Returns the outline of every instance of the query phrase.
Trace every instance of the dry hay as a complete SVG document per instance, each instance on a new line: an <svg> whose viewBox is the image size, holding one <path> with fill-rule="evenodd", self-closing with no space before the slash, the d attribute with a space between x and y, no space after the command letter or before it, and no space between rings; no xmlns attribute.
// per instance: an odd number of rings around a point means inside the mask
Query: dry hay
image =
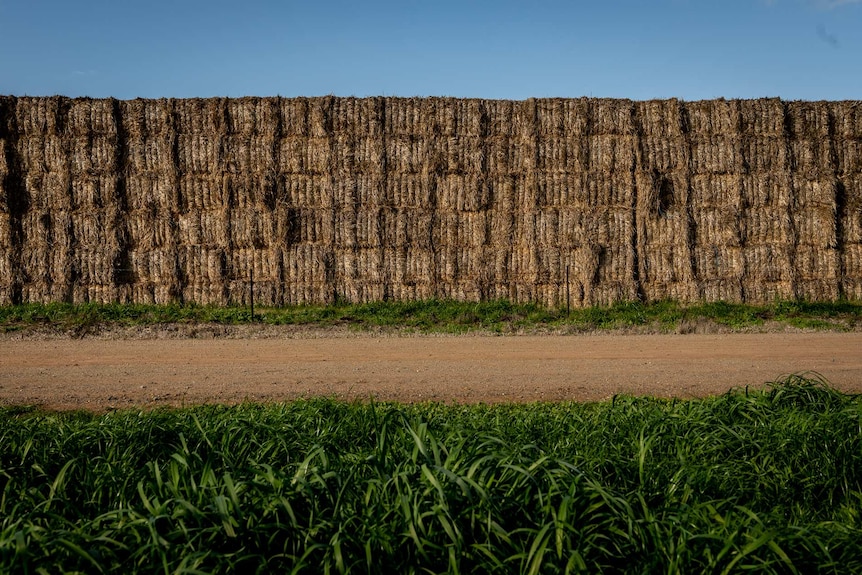
<svg viewBox="0 0 862 575"><path fill-rule="evenodd" d="M0 273L0 301L101 301L247 303L253 274L255 302L276 304L440 297L474 300L500 297L555 306L607 304L634 298L757 302L779 297L826 299L858 296L862 282L858 253L862 240L862 116L857 102L784 102L780 100L647 101L596 99L531 99L522 102L447 98L327 98L266 98L115 101L61 98L2 98L0 113Z"/></svg>

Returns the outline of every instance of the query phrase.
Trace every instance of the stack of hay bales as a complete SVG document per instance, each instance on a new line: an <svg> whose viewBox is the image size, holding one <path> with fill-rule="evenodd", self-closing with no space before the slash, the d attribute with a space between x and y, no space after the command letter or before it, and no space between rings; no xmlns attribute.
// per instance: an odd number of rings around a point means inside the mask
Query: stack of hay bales
<svg viewBox="0 0 862 575"><path fill-rule="evenodd" d="M862 121L857 102L814 103L773 100L683 102L588 99L533 99L519 102L445 98L266 98L116 101L83 99L2 97L0 101L0 302L50 301L229 304L254 302L265 305L443 298L473 301L501 298L557 306L607 305L626 300L733 301L761 302L797 298L820 300L862 296Z"/></svg>
<svg viewBox="0 0 862 575"><path fill-rule="evenodd" d="M14 130L10 123L14 117L15 105L15 99L3 95L0 99L0 305L8 305L13 302L14 280L16 272L13 262L13 254L15 250L16 242L13 236L13 223L12 208L9 203L10 167L10 159L14 157L14 144L9 140Z"/></svg>
<svg viewBox="0 0 862 575"><path fill-rule="evenodd" d="M812 301L832 301L838 298L840 290L837 207L836 201L837 183L835 172L830 106L823 102L791 102L785 104L785 127L787 134L793 200L791 224L794 232L794 250L792 256L795 297Z"/></svg>
<svg viewBox="0 0 862 575"><path fill-rule="evenodd" d="M742 194L743 167L741 150L739 101L711 100L685 104L690 150L689 166L691 177L690 191L691 223L694 228L692 248L699 298L705 301L725 301L738 303L743 301L742 283L745 269L742 253L742 227L745 217Z"/></svg>
<svg viewBox="0 0 862 575"><path fill-rule="evenodd" d="M692 249L694 225L692 218L691 191L691 178L689 169L690 151L687 114L681 103L674 100L639 102L636 106L636 118L639 138L636 181L637 187L637 224L639 275L643 296L650 301L664 300L693 301L698 297Z"/></svg>
<svg viewBox="0 0 862 575"><path fill-rule="evenodd" d="M332 301L334 293L334 226L335 220L333 190L331 136L333 98L301 98L292 100L283 100L280 105L281 135L278 146L278 171L281 183L279 187L277 226L284 278L283 300L285 304L323 303Z"/></svg>
<svg viewBox="0 0 862 575"><path fill-rule="evenodd" d="M784 103L777 99L762 100L744 100L739 102L740 116L741 152L743 167L742 200L745 213L743 235L743 257L745 269L743 281L744 299L748 302L767 302L779 299L794 299L795 293L793 259L796 240L792 213L794 202L790 161L785 123Z"/></svg>
<svg viewBox="0 0 862 575"><path fill-rule="evenodd" d="M179 271L178 204L179 184L177 167L178 155L175 127L175 101L163 100L137 100L121 102L123 131L126 141L126 148L124 172L127 234L126 254L132 289L132 299L137 303L166 303L180 301L183 295ZM201 187L191 192L202 198L211 193L220 194L220 187Z"/></svg>
<svg viewBox="0 0 862 575"><path fill-rule="evenodd" d="M836 219L840 252L841 294L848 299L862 300L862 107L855 101L835 102L832 108L833 136L837 177L836 186Z"/></svg>

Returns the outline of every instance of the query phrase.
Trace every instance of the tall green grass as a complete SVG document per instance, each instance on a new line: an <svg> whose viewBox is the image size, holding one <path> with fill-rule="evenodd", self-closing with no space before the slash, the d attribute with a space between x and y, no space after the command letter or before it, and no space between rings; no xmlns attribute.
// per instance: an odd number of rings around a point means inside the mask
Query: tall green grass
<svg viewBox="0 0 862 575"><path fill-rule="evenodd" d="M779 302L760 306L719 302L685 306L671 302L644 304L637 302L621 303L614 306L567 310L546 308L533 304L515 304L505 301L475 303L432 300L413 302L380 302L364 304L339 303L325 306L291 306L280 308L256 308L254 318L248 308L164 305L83 304L31 304L0 307L0 333L46 327L81 335L96 331L106 326L148 326L168 323L240 325L252 323L324 327L347 326L357 329L395 328L424 332L462 332L478 330L501 333L523 330L556 329L576 332L581 331L645 328L661 331L684 331L696 329L699 322L708 322L733 329L756 327L770 321L801 328L844 330L857 329L862 323L862 302Z"/></svg>
<svg viewBox="0 0 862 575"><path fill-rule="evenodd" d="M714 398L686 402L622 396L604 403L457 406L343 403L329 400L95 415L6 409L0 416L0 573L228 573L862 573L862 399L837 392L820 381L793 376L759 392L736 391Z"/></svg>

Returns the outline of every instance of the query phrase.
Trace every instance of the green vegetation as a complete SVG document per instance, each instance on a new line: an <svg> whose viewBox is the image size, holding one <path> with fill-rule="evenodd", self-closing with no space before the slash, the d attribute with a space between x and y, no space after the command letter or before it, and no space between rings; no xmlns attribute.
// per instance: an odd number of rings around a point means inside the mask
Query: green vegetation
<svg viewBox="0 0 862 575"><path fill-rule="evenodd" d="M739 390L714 398L686 402L621 396L605 403L454 406L344 403L323 399L271 405L212 406L174 411L54 414L18 408L0 411L0 573L108 572L139 573L738 573L862 573L862 398L840 394L821 381L793 376L761 392Z"/></svg>
<svg viewBox="0 0 862 575"><path fill-rule="evenodd" d="M781 302L760 306L719 302L686 306L671 302L643 304L637 302L618 304L611 307L564 310L546 308L533 304L514 304L504 301L476 303L431 300L418 302L383 302L363 304L340 303L326 306L295 306L280 308L256 308L253 319L248 308L168 305L32 304L0 307L0 330L5 332L47 328L83 335L107 326L148 326L171 323L236 325L254 323L319 327L348 326L355 329L403 329L422 332L443 332L458 333L477 330L499 333L548 329L574 332L636 328L670 332L697 330L699 325L708 324L739 330L759 327L768 321L800 328L842 330L858 329L862 322L862 302L813 303L809 302Z"/></svg>

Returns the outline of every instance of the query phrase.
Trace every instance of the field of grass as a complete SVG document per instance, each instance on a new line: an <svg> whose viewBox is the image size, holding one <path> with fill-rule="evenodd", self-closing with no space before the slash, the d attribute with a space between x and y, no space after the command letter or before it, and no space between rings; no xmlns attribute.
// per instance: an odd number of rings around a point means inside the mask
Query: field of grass
<svg viewBox="0 0 862 575"><path fill-rule="evenodd" d="M504 301L476 303L431 300L418 302L383 302L364 304L337 304L325 306L295 306L280 308L256 308L253 318L248 308L167 305L161 306L111 304L32 304L0 307L0 333L48 328L83 336L106 326L148 326L170 323L192 324L211 323L229 325L250 324L310 326L323 328L348 326L357 330L387 328L426 332L459 333L473 331L500 333L548 329L574 332L601 330L649 329L658 332L689 331L704 323L739 330L755 328L769 322L809 329L852 330L862 326L862 302L811 303L807 302L781 302L760 306L741 304L713 303L685 306L671 302L648 304L634 302L615 305L609 308L549 309L533 304L514 304Z"/></svg>
<svg viewBox="0 0 862 575"><path fill-rule="evenodd" d="M793 376L761 392L738 390L713 398L683 402L623 396L598 404L470 405L355 403L317 400L265 405L215 406L145 412L48 413L20 408L0 410L0 573L114 572L133 573L729 573L862 573L862 398L840 394L821 381Z"/></svg>

